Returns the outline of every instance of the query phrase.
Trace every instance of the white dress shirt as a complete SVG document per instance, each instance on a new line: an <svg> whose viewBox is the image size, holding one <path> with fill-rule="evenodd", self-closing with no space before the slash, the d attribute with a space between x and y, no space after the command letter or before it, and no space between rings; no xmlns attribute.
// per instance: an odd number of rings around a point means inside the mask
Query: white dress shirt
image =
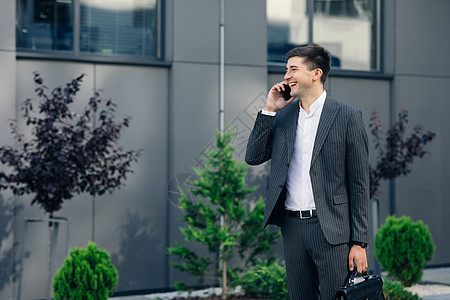
<svg viewBox="0 0 450 300"><path fill-rule="evenodd" d="M315 204L310 175L309 173L314 143L319 122L326 96L325 90L320 97L310 106L310 115L302 107L299 101L299 113L297 125L293 156L292 156L288 172L286 184L287 191L285 205L286 209L296 211L315 209Z"/></svg>

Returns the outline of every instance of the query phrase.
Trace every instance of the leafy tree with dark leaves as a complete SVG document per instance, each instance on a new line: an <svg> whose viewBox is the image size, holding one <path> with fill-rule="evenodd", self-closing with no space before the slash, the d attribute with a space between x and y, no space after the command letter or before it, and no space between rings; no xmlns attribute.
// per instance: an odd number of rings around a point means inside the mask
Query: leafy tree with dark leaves
<svg viewBox="0 0 450 300"><path fill-rule="evenodd" d="M101 195L121 187L128 174L132 173L131 164L137 161L140 151L136 150L125 150L117 145L122 129L129 126L128 116L119 122L115 120L116 105L110 100L104 100L98 91L91 97L83 113L78 114L72 110L71 106L80 88L84 75L77 77L63 87L57 87L48 94L48 88L44 85L42 77L38 73L34 73L35 92L39 100L27 99L22 105L21 109L26 126L31 127L31 138L18 132L18 120L13 120L10 125L12 134L16 142L16 146L0 146L0 162L8 167L0 173L0 190L9 189L16 195L22 195L29 194L33 195L32 204L38 204L52 218L54 213L62 208L63 202L72 198L77 194L86 192L92 195ZM49 243L51 244L52 223L49 221Z"/></svg>
<svg viewBox="0 0 450 300"><path fill-rule="evenodd" d="M376 163L374 167L370 166L370 196L371 198L377 195L381 180L393 179L400 176L409 174L412 171L410 167L415 157L422 157L429 153L423 149L425 145L433 140L436 134L430 131L424 133L420 125L415 126L410 136L406 138L406 126L408 122L408 111L402 110L398 115L398 120L387 132L384 146L381 141L383 134L378 114L376 110L374 110L371 117L369 125L370 131L373 137L374 147L378 154Z"/></svg>

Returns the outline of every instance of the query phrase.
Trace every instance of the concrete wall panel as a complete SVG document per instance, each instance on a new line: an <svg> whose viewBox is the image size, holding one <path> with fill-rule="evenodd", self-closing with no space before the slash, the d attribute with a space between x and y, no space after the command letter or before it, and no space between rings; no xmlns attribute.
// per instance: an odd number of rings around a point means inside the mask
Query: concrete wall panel
<svg viewBox="0 0 450 300"><path fill-rule="evenodd" d="M0 299L11 299L13 290L12 284L12 280L14 241L14 199L10 191L3 191L0 196L0 271ZM16 66L15 56L13 52L0 51L0 65L5 69L0 74L0 125L0 145L13 145L14 143L9 126L10 122L15 116L15 99L16 95L15 90L16 80L15 76ZM0 164L0 171L5 168Z"/></svg>
<svg viewBox="0 0 450 300"><path fill-rule="evenodd" d="M244 161L247 140L253 126L256 115L264 106L265 102L265 96L267 92L267 87L265 83L267 80L267 72L265 68L254 68L246 66L227 66L225 70L225 122L225 126L231 127L236 134L236 140L233 142L236 147L235 158Z"/></svg>
<svg viewBox="0 0 450 300"><path fill-rule="evenodd" d="M226 0L225 3L225 54L225 59L227 64L235 64L265 66L267 59L267 41L266 8L263 1L257 0L244 1L238 0Z"/></svg>
<svg viewBox="0 0 450 300"><path fill-rule="evenodd" d="M15 51L16 45L15 29L16 21L15 13L16 9L16 1L3 1L1 10L0 15L0 28L3 28L0 31L0 51Z"/></svg>
<svg viewBox="0 0 450 300"><path fill-rule="evenodd" d="M139 290L157 288L165 285L166 269L166 225L165 218L167 210L166 201L166 192L168 153L168 70L164 68L128 67L120 66L98 65L96 69L96 80L98 89L104 90L104 98L110 98L118 105L117 118L121 118L126 115L131 116L130 127L124 129L120 142L128 149L143 149L142 154L137 164L132 165L135 174L129 175L124 188L111 195L106 195L98 198L96 212L96 234L98 243L111 251L112 259L119 272L119 291Z"/></svg>
<svg viewBox="0 0 450 300"><path fill-rule="evenodd" d="M410 132L416 125L420 124L424 130L436 133L436 138L424 148L430 153L426 156L415 160L411 167L412 172L407 176L396 179L397 191L396 189L398 215L410 215L413 221L422 220L428 225L433 237L436 248L435 256L429 265L449 264L449 256L447 250L450 246L448 235L447 219L450 212L448 188L448 168L450 161L448 154L450 147L450 141L448 135L450 107L446 98L450 93L450 78L443 78L397 77L395 86L397 106L399 110L406 109L409 113L408 128Z"/></svg>
<svg viewBox="0 0 450 300"><path fill-rule="evenodd" d="M447 33L450 31L450 19L447 14L450 10L450 1L446 0L423 1L419 0L396 0L396 41L395 45L396 49L396 72L410 74L437 75L447 75L450 68L450 61L448 54L450 51L450 40Z"/></svg>
<svg viewBox="0 0 450 300"><path fill-rule="evenodd" d="M201 0L174 0L173 7L173 60L187 62L219 62L219 36L220 10L219 1Z"/></svg>
<svg viewBox="0 0 450 300"><path fill-rule="evenodd" d="M0 145L11 144L13 141L12 137L10 133L9 126L11 119L15 118L16 92L15 88L16 82L16 67L15 54L7 52L0 52L0 64L3 70L0 74L0 103L1 107L0 112L0 128L2 128L2 133L0 136Z"/></svg>

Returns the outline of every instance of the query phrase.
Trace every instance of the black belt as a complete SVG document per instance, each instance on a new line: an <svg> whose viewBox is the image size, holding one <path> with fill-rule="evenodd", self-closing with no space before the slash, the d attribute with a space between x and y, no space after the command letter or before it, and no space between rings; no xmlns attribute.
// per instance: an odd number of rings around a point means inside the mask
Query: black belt
<svg viewBox="0 0 450 300"><path fill-rule="evenodd" d="M302 219L307 219L315 217L317 217L317 212L315 209L313 210L295 211L285 210L285 216L290 217L294 217Z"/></svg>

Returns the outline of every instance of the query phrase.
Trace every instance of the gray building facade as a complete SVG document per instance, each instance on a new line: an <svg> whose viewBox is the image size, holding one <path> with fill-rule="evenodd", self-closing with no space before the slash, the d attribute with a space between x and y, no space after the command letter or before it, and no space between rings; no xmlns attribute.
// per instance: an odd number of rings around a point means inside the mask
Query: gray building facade
<svg viewBox="0 0 450 300"><path fill-rule="evenodd" d="M48 51L24 51L19 45L16 24L22 1L4 0L0 13L0 106L0 145L13 144L8 119L20 119L20 103L34 94L33 71L39 72L50 89L62 85L81 74L86 74L74 107L82 109L94 91L101 89L104 97L113 99L118 105L118 115L132 115L131 124L120 140L128 148L143 149L142 155L125 187L115 193L95 198L82 194L66 202L57 215L71 218L71 246L84 247L90 239L109 252L119 272L119 292L128 293L172 288L175 281L196 282L170 267L166 247L184 240L179 230L182 213L177 206L176 190L193 174L192 167L200 166L202 153L210 147L219 126L221 57L220 44L221 11L224 16L224 123L236 131L236 158L243 161L246 143L257 111L263 107L267 90L284 76L283 64L268 62L268 2L259 0L224 0L223 11L220 0L167 0L158 2L159 24L155 50L144 50L158 58L146 60L144 56L129 60L99 55L86 56ZM385 131L401 109L409 110L410 128L419 123L426 129L435 132L437 136L426 148L431 154L415 161L409 176L382 183L380 201L380 218L381 224L394 208L396 216L409 215L413 221L422 220L430 228L436 248L435 256L426 266L450 265L448 225L446 219L450 212L448 189L450 139L445 132L450 126L448 98L450 94L450 41L447 36L450 29L450 0L382 0L377 3L377 67L373 70L333 68L325 87L333 97L362 110L366 126L374 108L379 112ZM47 218L42 210L30 204L30 197L15 197L8 191L3 191L0 205L0 271L0 299L16 299L18 291L18 274L25 218ZM44 222L28 226L21 289L22 299L36 299L45 297L48 231ZM268 165L249 169L249 183L264 185L260 178L267 170ZM63 263L65 252L65 231L61 230L55 259L57 268ZM77 33L81 41L78 49L83 49L83 25ZM374 249L369 248L371 269ZM375 161L376 153L371 151L371 162ZM79 5L80 0L64 1ZM143 36L140 42L151 39ZM280 244L276 249L282 255Z"/></svg>

